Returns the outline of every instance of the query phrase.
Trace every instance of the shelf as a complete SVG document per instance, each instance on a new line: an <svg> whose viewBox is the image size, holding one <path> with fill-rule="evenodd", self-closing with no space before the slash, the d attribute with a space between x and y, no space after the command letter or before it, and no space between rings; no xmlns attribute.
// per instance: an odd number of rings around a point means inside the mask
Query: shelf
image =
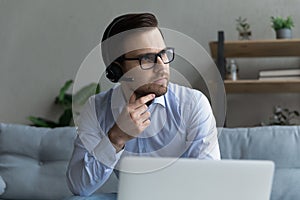
<svg viewBox="0 0 300 200"><path fill-rule="evenodd" d="M224 41L224 58L249 57L281 57L285 56L294 57L300 56L300 39L278 39L274 40L250 40L228 41ZM209 43L212 57L216 59L217 57L217 51L218 41L213 41Z"/></svg>
<svg viewBox="0 0 300 200"><path fill-rule="evenodd" d="M264 40L247 40L229 41L223 40L222 34L219 33L219 48L220 56L217 55L218 45L218 41L213 41L209 43L212 57L217 60L219 71L223 74L225 66L223 62L224 58L242 58L265 57L300 57L300 39L286 39ZM242 80L232 81L226 80L224 81L226 92L229 93L300 93L300 80Z"/></svg>
<svg viewBox="0 0 300 200"><path fill-rule="evenodd" d="M229 93L300 93L300 80L282 80L278 81L264 80L238 80L236 81L226 80L224 81L226 92Z"/></svg>

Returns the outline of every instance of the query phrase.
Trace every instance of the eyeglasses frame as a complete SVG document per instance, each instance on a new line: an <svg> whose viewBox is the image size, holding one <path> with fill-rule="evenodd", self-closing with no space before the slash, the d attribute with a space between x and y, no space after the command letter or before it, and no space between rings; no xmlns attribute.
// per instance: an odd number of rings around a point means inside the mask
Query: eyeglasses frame
<svg viewBox="0 0 300 200"><path fill-rule="evenodd" d="M167 47L165 48L159 52L155 54L156 53L148 53L138 56L140 57L132 58L126 58L124 54L121 58L123 60L138 60L140 65L141 69L146 70L154 68L154 67L157 63L157 58L160 57L163 63L166 64L167 64L173 61L175 57L175 51L174 53L175 48L171 47ZM142 58L146 55L150 55L148 54L155 55L155 58L154 65L149 68L143 68L142 65ZM169 62L164 62L161 56L161 55L163 51L169 50L171 49L173 53L173 55L172 60L167 61Z"/></svg>

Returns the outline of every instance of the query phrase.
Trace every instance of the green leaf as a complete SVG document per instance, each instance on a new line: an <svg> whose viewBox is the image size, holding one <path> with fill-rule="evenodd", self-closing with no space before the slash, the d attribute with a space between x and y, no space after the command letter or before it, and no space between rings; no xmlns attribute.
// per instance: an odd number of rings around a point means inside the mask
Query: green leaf
<svg viewBox="0 0 300 200"><path fill-rule="evenodd" d="M56 97L55 102L55 104L63 106L65 108L71 108L72 104L72 95L70 94L65 94L63 100L61 101L59 101L58 97Z"/></svg>
<svg viewBox="0 0 300 200"><path fill-rule="evenodd" d="M288 118L283 114L281 115L282 119L286 120Z"/></svg>
<svg viewBox="0 0 300 200"><path fill-rule="evenodd" d="M82 105L86 102L89 97L95 94L99 93L100 89L100 88L99 84L95 83L92 83L88 85L79 90L73 97L73 103L76 105Z"/></svg>
<svg viewBox="0 0 300 200"><path fill-rule="evenodd" d="M75 94L74 97L70 94L66 93L67 91L70 87L74 80L70 80L65 82L64 86L60 89L59 95L55 98L55 104L63 106L64 111L63 112L59 119L59 122L57 123L53 121L38 117L35 117L31 116L27 118L32 122L34 126L43 127L50 127L50 128L66 126L70 126L73 121L72 104L73 98L76 98L75 104L79 105L83 105L89 97L95 94L100 92L100 85L95 83L93 83L84 87Z"/></svg>
<svg viewBox="0 0 300 200"><path fill-rule="evenodd" d="M59 121L59 126L70 126L71 121L73 117L72 114L72 109L66 109L62 115L60 116Z"/></svg>
<svg viewBox="0 0 300 200"><path fill-rule="evenodd" d="M63 107L66 108L71 108L72 104L72 95L70 94L65 94L65 97L61 105L65 106Z"/></svg>
<svg viewBox="0 0 300 200"><path fill-rule="evenodd" d="M96 93L95 94L101 93L100 92L100 84L97 84Z"/></svg>
<svg viewBox="0 0 300 200"><path fill-rule="evenodd" d="M60 90L58 98L58 102L63 102L63 99L64 101L66 91L68 90L73 82L73 80L68 80Z"/></svg>
<svg viewBox="0 0 300 200"><path fill-rule="evenodd" d="M294 25L292 18L290 17L292 16L289 16L285 19L280 16L276 17L273 17L272 15L271 20L272 24L272 28L274 28L274 30L284 29L285 28L290 29L295 26Z"/></svg>
<svg viewBox="0 0 300 200"><path fill-rule="evenodd" d="M282 110L285 112L289 112L289 109L286 108Z"/></svg>
<svg viewBox="0 0 300 200"><path fill-rule="evenodd" d="M48 127L53 128L58 126L58 124L54 122L43 118L30 116L28 118L33 124L33 126L42 127Z"/></svg>
<svg viewBox="0 0 300 200"><path fill-rule="evenodd" d="M240 18L236 19L237 24L236 25L236 30L241 33L242 32L249 32L250 26L248 22L247 23L247 18L238 17Z"/></svg>
<svg viewBox="0 0 300 200"><path fill-rule="evenodd" d="M297 116L299 116L299 112L298 111L294 111L294 114Z"/></svg>

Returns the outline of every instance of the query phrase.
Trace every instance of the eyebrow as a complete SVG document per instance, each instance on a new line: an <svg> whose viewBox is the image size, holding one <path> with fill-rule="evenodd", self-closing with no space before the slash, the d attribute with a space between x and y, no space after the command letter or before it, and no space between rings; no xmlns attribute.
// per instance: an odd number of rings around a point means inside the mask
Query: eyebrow
<svg viewBox="0 0 300 200"><path fill-rule="evenodd" d="M146 52L148 53L143 53L136 55L138 57L143 56L149 54L157 54L153 52Z"/></svg>
<svg viewBox="0 0 300 200"><path fill-rule="evenodd" d="M158 52L157 53L153 52L148 52L142 53L135 55L130 55L133 56L140 57L141 56L149 54L156 54L160 52L166 48L168 47L166 47L162 49Z"/></svg>

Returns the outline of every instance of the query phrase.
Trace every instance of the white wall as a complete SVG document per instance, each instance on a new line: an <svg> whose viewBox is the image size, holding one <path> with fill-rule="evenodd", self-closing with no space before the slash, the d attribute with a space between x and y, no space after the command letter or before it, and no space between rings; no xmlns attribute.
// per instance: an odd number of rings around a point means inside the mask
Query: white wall
<svg viewBox="0 0 300 200"><path fill-rule="evenodd" d="M74 79L78 68L85 57L98 43L107 24L116 16L123 13L149 11L154 13L158 16L161 26L182 32L192 37L201 44L209 51L208 42L216 39L218 30L224 30L226 39L232 40L237 39L237 33L235 29L235 20L238 16L247 17L251 27L253 39L274 39L274 33L270 26L270 16L275 15L292 16L296 22L293 32L295 38L300 38L300 0L253 0L249 1L233 0L193 0L189 1L173 0L124 0L120 1L104 0L100 1L92 0L0 0L0 83L1 87L0 110L0 121L14 123L29 123L26 117L30 115L41 116L52 119L57 119L59 109L53 105L54 98L65 81L69 79ZM228 111L227 126L239 126L254 125L268 118L271 114L273 105L279 105L300 110L300 94L266 95L262 94L258 95L244 94L246 95L229 95L228 100ZM237 59L240 69L241 78L255 78L260 68L280 67L284 66L300 67L300 58L279 59Z"/></svg>

